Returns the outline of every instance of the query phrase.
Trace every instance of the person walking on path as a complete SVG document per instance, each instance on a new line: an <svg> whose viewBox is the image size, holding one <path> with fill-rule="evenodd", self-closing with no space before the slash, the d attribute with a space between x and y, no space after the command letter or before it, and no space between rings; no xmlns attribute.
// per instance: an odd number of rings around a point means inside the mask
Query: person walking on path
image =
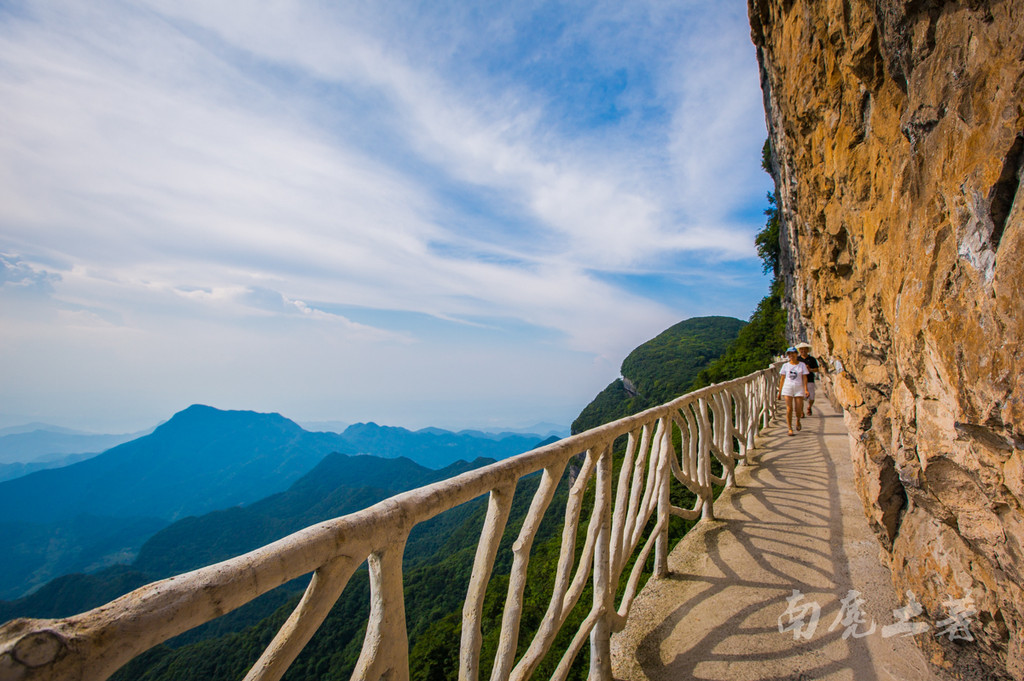
<svg viewBox="0 0 1024 681"><path fill-rule="evenodd" d="M801 418L803 414L803 399L808 393L808 376L810 372L806 364L800 362L798 352L795 347L790 347L786 350L788 361L782 365L780 370L779 397L785 397L786 405L786 417L789 436L794 435L793 424L793 415L795 410L796 430L801 430Z"/></svg>
<svg viewBox="0 0 1024 681"><path fill-rule="evenodd" d="M812 416L812 407L815 401L816 383L816 379L815 374L820 373L819 363L817 359L809 353L811 345L803 341L795 346L799 353L798 359L802 363L806 364L809 371L807 378L807 407L806 416Z"/></svg>

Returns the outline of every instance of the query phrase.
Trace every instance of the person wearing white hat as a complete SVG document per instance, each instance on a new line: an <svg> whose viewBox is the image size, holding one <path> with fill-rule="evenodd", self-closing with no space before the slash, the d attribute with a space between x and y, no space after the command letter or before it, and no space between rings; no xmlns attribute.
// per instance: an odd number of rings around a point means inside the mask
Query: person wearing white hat
<svg viewBox="0 0 1024 681"><path fill-rule="evenodd" d="M818 360L809 354L810 344L802 342L795 346L799 353L798 360L807 365L809 372L807 379L807 416L812 415L812 408L815 398L815 374L819 373L820 369Z"/></svg>
<svg viewBox="0 0 1024 681"><path fill-rule="evenodd" d="M793 416L794 410L796 415L796 430L801 430L801 417L803 413L803 400L807 393L807 378L809 371L806 365L799 361L797 348L789 347L786 352L788 360L780 369L779 397L785 397L786 405L786 417L789 436L794 435L793 424Z"/></svg>

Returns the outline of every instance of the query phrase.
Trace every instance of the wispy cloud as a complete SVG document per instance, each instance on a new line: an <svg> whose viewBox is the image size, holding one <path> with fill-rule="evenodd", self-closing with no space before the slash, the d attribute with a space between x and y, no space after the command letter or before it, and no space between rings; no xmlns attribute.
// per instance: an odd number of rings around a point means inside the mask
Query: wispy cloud
<svg viewBox="0 0 1024 681"><path fill-rule="evenodd" d="M743 3L517 3L485 12L475 3L38 2L0 11L0 247L8 276L33 285L59 314L52 325L9 331L39 338L89 319L122 329L132 337L130 354L157 356L169 329L209 340L246 334L247 342L295 355L322 335L305 327L322 324L343 354L369 351L381 362L424 361L445 346L423 341L414 320L424 313L465 334L466 324L537 329L532 348L539 367L578 352L579 368L595 357L613 367L632 346L702 307L679 297L679 288L706 286L707 272L690 278L692 266L734 262L719 282L735 292L728 313L745 314L762 286L750 239L768 179L760 175L757 153L765 133ZM70 333L24 352L84 353L87 342ZM619 286L617 276L661 280L674 270L679 286ZM601 379L577 368L577 386L561 396L588 394ZM26 318L25 307L10 308L6 328ZM480 362L499 346L481 338ZM423 386L414 381L395 390L404 395ZM210 366L199 345L194 366Z"/></svg>
<svg viewBox="0 0 1024 681"><path fill-rule="evenodd" d="M59 282L61 278L59 275L28 263L22 261L19 257L5 254L0 251L0 287L19 294L38 295L50 295L53 291L54 283Z"/></svg>

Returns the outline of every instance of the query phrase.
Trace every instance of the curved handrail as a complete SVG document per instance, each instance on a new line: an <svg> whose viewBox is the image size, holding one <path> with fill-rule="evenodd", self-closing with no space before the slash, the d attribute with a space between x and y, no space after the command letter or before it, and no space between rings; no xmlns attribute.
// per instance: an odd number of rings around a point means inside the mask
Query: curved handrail
<svg viewBox="0 0 1024 681"><path fill-rule="evenodd" d="M748 459L756 434L775 415L774 371L770 369L698 390L670 402L491 465L397 495L355 513L318 523L244 555L150 584L85 613L62 619L17 619L0 626L0 679L103 681L133 657L181 633L224 614L293 579L314 573L301 601L244 680L275 681L281 677L323 621L356 569L366 561L370 577L370 613L364 644L352 678L408 680L408 651L402 583L402 554L410 531L418 524L486 493L490 496L465 603L460 654L460 681L478 681L482 603L518 480L543 470L541 481L512 550L514 555L492 681L527 680L544 657L590 579L594 585L594 604L551 678L561 681L589 636L591 641L590 678L610 679L609 635L623 626L649 554L655 552L655 576L667 573L668 516L713 518L713 484L733 485L735 464ZM583 453L586 457L569 494L552 598L541 625L525 653L516 660L523 591L532 542L569 460ZM575 543L584 492L592 480L596 488L583 550L577 557ZM698 496L693 509L673 507L668 493L674 477ZM627 449L617 482L612 480L612 443L628 435ZM613 602L622 574L632 555L637 555L619 606ZM724 478L711 474L711 456L722 462ZM646 526L656 513L656 524L641 546ZM681 445L677 456L674 435Z"/></svg>

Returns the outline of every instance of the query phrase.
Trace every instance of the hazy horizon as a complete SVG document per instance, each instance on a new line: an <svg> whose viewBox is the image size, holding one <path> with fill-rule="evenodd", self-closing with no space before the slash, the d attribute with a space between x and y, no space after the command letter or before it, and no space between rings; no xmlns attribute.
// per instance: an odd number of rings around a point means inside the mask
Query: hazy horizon
<svg viewBox="0 0 1024 681"><path fill-rule="evenodd" d="M449 427L434 424L412 427L403 424L385 423L371 419L367 421L322 420L308 421L291 418L288 414L277 412L257 412L261 413L276 413L294 422L305 430L312 431L342 433L347 427L361 423L374 423L381 426L403 428L414 432L429 428L434 428L455 433L473 430L490 433L508 432L544 435L553 430L569 430L571 423L562 424L546 421L512 423L501 426L487 426L481 427L467 426ZM187 405L153 424L133 431L115 432L70 428L59 424L38 421L24 422L13 420L6 414L0 414L0 437L13 434L24 434L39 430L71 435L121 435L144 436L167 421L176 414L194 405ZM233 411L212 405L199 405L210 406L221 411Z"/></svg>

